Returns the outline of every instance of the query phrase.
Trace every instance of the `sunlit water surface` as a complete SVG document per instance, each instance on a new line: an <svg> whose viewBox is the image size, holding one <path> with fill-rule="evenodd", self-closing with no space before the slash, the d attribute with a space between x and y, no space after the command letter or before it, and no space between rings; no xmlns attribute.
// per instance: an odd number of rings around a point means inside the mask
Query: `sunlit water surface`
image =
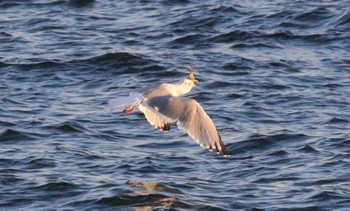
<svg viewBox="0 0 350 211"><path fill-rule="evenodd" d="M178 0L174 1L42 0L19 1L0 1L0 210L149 210L158 209L209 210L249 210L256 208L270 210L302 208L306 209L347 210L350 206L350 22L349 1L233 1L218 1ZM214 121L232 157L224 158L201 148L189 137L173 125L171 130L165 133L150 126L142 114L124 115L108 108L107 101L160 83L181 81L187 74L187 64L199 70L198 87L188 96L198 101Z"/></svg>

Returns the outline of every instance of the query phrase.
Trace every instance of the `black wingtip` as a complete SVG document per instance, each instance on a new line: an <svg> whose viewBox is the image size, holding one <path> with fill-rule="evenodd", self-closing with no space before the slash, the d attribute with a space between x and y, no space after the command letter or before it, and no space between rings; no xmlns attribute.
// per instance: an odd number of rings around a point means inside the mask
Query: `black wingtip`
<svg viewBox="0 0 350 211"><path fill-rule="evenodd" d="M229 152L228 152L223 144L221 146L222 148L220 152L222 154L226 156L230 156Z"/></svg>
<svg viewBox="0 0 350 211"><path fill-rule="evenodd" d="M219 136L219 143L221 148L222 149L218 152L226 156L230 156L230 155L226 149L226 148L222 141L220 134ZM218 148L216 145L217 149L218 149Z"/></svg>
<svg viewBox="0 0 350 211"><path fill-rule="evenodd" d="M225 157L229 157L230 155L226 149L226 148L219 133L218 132L217 130L217 134L219 138L219 141L218 142L214 142L214 146L210 145L208 149L217 153L220 154L224 155Z"/></svg>

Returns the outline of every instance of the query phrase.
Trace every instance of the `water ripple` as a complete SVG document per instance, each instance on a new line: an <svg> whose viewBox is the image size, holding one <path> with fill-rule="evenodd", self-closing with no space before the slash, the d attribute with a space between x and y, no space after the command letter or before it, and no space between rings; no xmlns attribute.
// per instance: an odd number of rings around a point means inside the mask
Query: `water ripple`
<svg viewBox="0 0 350 211"><path fill-rule="evenodd" d="M350 142L349 41L350 14L346 0L317 2L295 1L225 2L214 0L204 2L183 0L169 1L46 0L32 1L0 1L0 74L0 193L0 210L164 210L345 210L350 206L349 195ZM109 99L126 96L131 92L141 92L162 83L176 83L188 75L187 64L199 70L196 75L199 81L197 88L187 96L198 101L213 120L231 156L226 158L203 150L173 124L170 131L165 133L150 126L141 113L125 115L120 111L111 110L106 104Z"/></svg>

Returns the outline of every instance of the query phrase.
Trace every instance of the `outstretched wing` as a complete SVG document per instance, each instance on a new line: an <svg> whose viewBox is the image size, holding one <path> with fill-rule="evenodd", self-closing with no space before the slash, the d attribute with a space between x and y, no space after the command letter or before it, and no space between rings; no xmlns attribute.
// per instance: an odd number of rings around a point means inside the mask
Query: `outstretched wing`
<svg viewBox="0 0 350 211"><path fill-rule="evenodd" d="M164 119L168 117L168 122L176 121L179 128L187 132L189 136L193 138L198 144L221 154L228 155L228 153L224 145L218 132L216 127L210 118L199 104L195 100L189 99L183 99L179 97L163 96L154 98L148 101L148 106L153 110L155 114Z"/></svg>

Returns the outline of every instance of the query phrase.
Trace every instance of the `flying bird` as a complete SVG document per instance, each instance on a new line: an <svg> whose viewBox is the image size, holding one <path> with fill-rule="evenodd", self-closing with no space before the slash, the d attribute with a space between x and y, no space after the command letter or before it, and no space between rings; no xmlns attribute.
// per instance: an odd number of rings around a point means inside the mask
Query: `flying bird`
<svg viewBox="0 0 350 211"><path fill-rule="evenodd" d="M195 70L188 66L189 70L188 76L184 79L182 83L176 84L164 83L155 88L149 90L145 92L133 103L127 106L123 111L124 114L128 114L132 112L136 109L140 110L144 115L149 123L156 128L166 131L170 130L170 124L176 122L179 129L186 131L190 137L196 141L201 146L218 153L218 154L229 155L214 123L197 101L181 97L182 96L188 93L195 87L198 80L194 77Z"/></svg>

